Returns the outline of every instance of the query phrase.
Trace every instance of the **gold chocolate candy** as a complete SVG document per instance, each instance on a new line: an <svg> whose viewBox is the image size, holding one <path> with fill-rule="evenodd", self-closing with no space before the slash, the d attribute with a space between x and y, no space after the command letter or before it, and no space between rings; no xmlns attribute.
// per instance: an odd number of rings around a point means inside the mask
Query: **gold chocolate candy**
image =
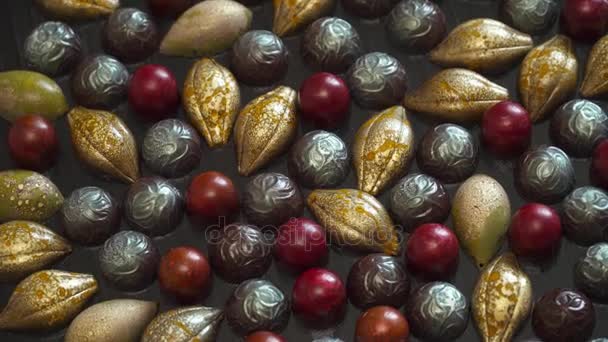
<svg viewBox="0 0 608 342"><path fill-rule="evenodd" d="M64 341L67 342L80 342L84 341L105 342L139 342L145 328L157 313L158 308L158 304L154 302L130 299L116 299L102 302L94 305L81 312L72 322L67 330Z"/></svg>
<svg viewBox="0 0 608 342"><path fill-rule="evenodd" d="M483 270L477 283L473 294L472 303L473 315L484 342L510 342L514 334L530 312L532 296L532 287L529 278L520 268L516 258L511 252L498 257Z"/></svg>
<svg viewBox="0 0 608 342"><path fill-rule="evenodd" d="M52 217L58 209L62 206L64 199L60 191L51 180L40 174L33 171L25 170L9 170L0 172L0 222L15 220L44 221Z"/></svg>
<svg viewBox="0 0 608 342"><path fill-rule="evenodd" d="M98 286L96 280L92 275L75 273L56 270L45 270L33 274L22 281L18 284L0 315L0 330L49 330L63 326L73 319L82 309L90 297L97 292Z"/></svg>
<svg viewBox="0 0 608 342"><path fill-rule="evenodd" d="M204 58L193 65L188 74L185 83L183 93L183 104L191 122L205 138L210 147L218 147L226 144L230 138L234 122L240 106L240 92L237 81L229 70L213 60Z"/></svg>
<svg viewBox="0 0 608 342"><path fill-rule="evenodd" d="M396 179L401 177L405 172L414 150L414 134L406 115L406 110L400 106L395 106L375 115L362 125L356 133L353 148L353 162L357 174L358 188L373 195L377 194Z"/></svg>
<svg viewBox="0 0 608 342"><path fill-rule="evenodd" d="M356 250L381 252L391 255L397 255L399 251L399 239L390 216L380 202L374 197L360 190L348 189L338 190L315 190L307 197L307 205L316 218L327 230L333 241Z"/></svg>
<svg viewBox="0 0 608 342"><path fill-rule="evenodd" d="M475 121L480 120L484 112L495 104L509 98L509 94L507 89L490 81L477 73L466 69L452 68L441 71L425 82L417 89L406 94L404 100L404 106L411 110L428 114L449 121Z"/></svg>
<svg viewBox="0 0 608 342"><path fill-rule="evenodd" d="M73 145L76 153L81 160L90 167L127 183L132 183L139 178L139 168L136 144L132 133L119 117L109 112L89 109L82 107L77 107L68 112L68 121Z"/></svg>
<svg viewBox="0 0 608 342"><path fill-rule="evenodd" d="M38 6L48 15L56 19L67 20L90 20L109 15L120 6L120 0L37 0Z"/></svg>
<svg viewBox="0 0 608 342"><path fill-rule="evenodd" d="M519 79L519 90L522 103L528 111L533 122L541 120L549 113L551 113L576 90L577 78L577 62L572 42L567 36L558 35L548 41L538 46L528 53L522 64Z"/></svg>
<svg viewBox="0 0 608 342"><path fill-rule="evenodd" d="M274 8L274 16L273 31L280 37L292 34L310 24L314 21L330 13L335 5L336 0L273 0Z"/></svg>
<svg viewBox="0 0 608 342"><path fill-rule="evenodd" d="M214 342L220 324L223 319L223 315L222 310L214 308L204 307L190 307L174 309L159 315L148 325L140 342L188 342L192 341L203 342Z"/></svg>
<svg viewBox="0 0 608 342"><path fill-rule="evenodd" d="M296 135L297 131L296 106L296 91L286 86L281 86L251 101L240 113L235 124L235 144L239 174L247 176L252 173L286 150Z"/></svg>
<svg viewBox="0 0 608 342"><path fill-rule="evenodd" d="M11 221L4 224L0 225L0 282L9 282L19 280L32 273L38 271L60 259L71 252L71 246L66 240L51 230L40 224L28 221Z"/></svg>
<svg viewBox="0 0 608 342"><path fill-rule="evenodd" d="M473 258L479 267L486 265L500 248L509 225L511 213L509 198L502 186L494 179L486 175L478 174L469 178L460 186L453 199L452 214L454 229L463 247Z"/></svg>
<svg viewBox="0 0 608 342"><path fill-rule="evenodd" d="M585 75L580 88L580 92L583 97L596 97L604 95L608 93L608 59L605 57L608 56L608 35L603 37L595 43L589 53L585 73Z"/></svg>
<svg viewBox="0 0 608 342"><path fill-rule="evenodd" d="M498 72L503 71L510 67L523 57L533 46L532 36L516 30L498 21L491 19L473 19L461 24L452 30L440 44L430 52L430 61L445 67L462 67L481 72Z"/></svg>

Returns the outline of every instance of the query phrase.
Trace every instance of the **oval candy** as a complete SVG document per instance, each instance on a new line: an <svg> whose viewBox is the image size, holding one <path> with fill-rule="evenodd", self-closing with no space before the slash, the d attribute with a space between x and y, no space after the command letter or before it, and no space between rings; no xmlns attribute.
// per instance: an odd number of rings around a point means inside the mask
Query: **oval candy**
<svg viewBox="0 0 608 342"><path fill-rule="evenodd" d="M0 172L0 222L4 222L12 220L45 221L53 216L58 209L62 206L64 199L62 194L52 181L40 174L33 171L25 170L9 170Z"/></svg>
<svg viewBox="0 0 608 342"><path fill-rule="evenodd" d="M208 307L197 306L174 309L160 314L148 325L140 342L189 342L193 341L208 342L215 341L219 326L224 316L222 310Z"/></svg>

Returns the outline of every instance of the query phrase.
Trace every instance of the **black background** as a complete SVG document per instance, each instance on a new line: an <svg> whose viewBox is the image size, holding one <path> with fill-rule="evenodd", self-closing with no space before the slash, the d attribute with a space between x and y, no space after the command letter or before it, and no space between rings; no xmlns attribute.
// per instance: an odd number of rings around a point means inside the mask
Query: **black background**
<svg viewBox="0 0 608 342"><path fill-rule="evenodd" d="M45 20L30 0L0 0L0 67L2 71L23 68L22 53L23 42L32 29ZM45 174L60 188L66 198L75 188L91 185L99 186L109 191L118 199L122 199L127 185L101 180L84 169L73 153L65 118L61 118L55 123L60 139L61 152L58 164ZM354 25L363 39L366 50L387 52L397 57L405 66L409 75L409 88L413 89L439 69L421 56L407 56L404 52L390 46L384 33L383 20L366 21L348 14L339 4L333 15L344 18ZM139 293L123 293L116 290L102 277L96 260L98 248L76 247L73 253L53 267L60 269L94 274L100 284L100 290L91 302L126 297L160 301L162 312L178 305L173 299L160 293L157 283ZM523 265L532 280L535 299L553 287L573 287L572 271L574 263L586 250L564 239L559 256L550 266ZM361 312L349 304L347 316L341 324L328 330L316 331L304 328L293 315L283 335L290 341L308 341L327 336L352 341L356 319ZM444 0L441 5L448 19L449 29L468 19L483 17L497 18L498 14L498 0ZM513 161L497 161L483 149L478 172L494 176L509 192L513 211L525 203L513 187ZM218 170L230 176L241 189L247 179L237 174L234 153L232 144L213 151L204 146L203 159L196 173L206 170ZM175 232L155 240L163 255L169 248L181 245L191 245L207 251L204 227L192 224L185 218ZM300 35L284 39L290 51L289 72L281 83L296 88L313 70L303 64L299 51ZM462 253L458 270L452 281L469 299L479 272L469 257ZM101 21L74 25L84 44L84 51L88 54L101 53L100 40ZM165 65L173 71L181 85L194 59L170 58L156 54L145 62ZM336 131L349 145L357 128L373 113L353 105L349 122ZM227 284L214 275L211 294L199 304L222 307L235 286ZM127 103L123 103L113 111L123 118L140 144L146 130L151 124L142 122L129 111ZM356 256L333 248L327 268L337 272L344 280ZM64 330L47 334L33 335L0 332L0 341L61 341ZM272 29L272 3L266 0L262 6L253 7L254 19L252 29ZM289 297L295 276L277 268L275 263L264 277L276 283ZM596 304L597 322L593 337L608 336L608 307ZM512 97L517 98L516 83L519 66L504 74L490 79L510 89ZM573 160L577 175L577 186L589 185L589 160ZM534 126L533 146L549 142L547 122ZM418 140L432 123L415 114L409 114ZM0 144L0 170L15 168L9 156L6 143ZM268 88L257 89L241 86L242 104L265 92ZM477 341L479 338L471 318L468 328L459 341ZM579 74L583 70L589 46L577 44L577 54L579 58ZM284 156L273 161L266 169L286 173L286 160ZM238 339L223 322L218 340L233 341ZM2 284L0 288L0 303L5 304L15 284ZM534 336L528 319L515 340ZM145 9L144 0L123 0L121 5ZM65 76L57 80L69 98L69 77ZM557 31L557 23L551 33L534 37L536 44L545 41ZM6 139L9 126L6 121L0 121L0 138ZM356 187L353 171L342 187ZM186 178L174 181L181 190L185 189L190 180ZM216 57L223 65L228 65L228 54L222 54ZM300 125L300 135L313 127ZM165 32L171 22L162 21L161 26ZM478 138L479 127L475 126L470 129ZM57 224L53 220L47 224L57 231ZM176 116L184 120L184 111L180 109ZM386 204L387 195L383 194L379 198ZM449 186L450 194L454 193L456 186ZM414 162L410 171L418 169ZM138 65L129 65L132 72ZM143 168L144 175L150 175L149 171ZM127 229L127 225L123 222L122 229Z"/></svg>

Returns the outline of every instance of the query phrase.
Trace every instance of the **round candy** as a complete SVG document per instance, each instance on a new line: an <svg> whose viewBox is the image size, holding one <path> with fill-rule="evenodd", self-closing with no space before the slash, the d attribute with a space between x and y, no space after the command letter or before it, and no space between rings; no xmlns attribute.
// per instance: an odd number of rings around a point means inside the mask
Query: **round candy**
<svg viewBox="0 0 608 342"><path fill-rule="evenodd" d="M595 311L592 303L583 293L570 289L553 289L542 296L535 305L532 316L532 326L536 335L546 342L563 341L586 341L592 334L595 324Z"/></svg>
<svg viewBox="0 0 608 342"><path fill-rule="evenodd" d="M157 236L164 235L176 229L182 219L183 211L183 199L179 190L166 180L159 177L145 177L138 180L130 186L126 196L124 205L125 217L130 226L139 231L151 236Z"/></svg>
<svg viewBox="0 0 608 342"><path fill-rule="evenodd" d="M608 28L608 3L603 0L565 0L561 12L561 25L566 34L577 40L592 42L598 39L604 35Z"/></svg>
<svg viewBox="0 0 608 342"><path fill-rule="evenodd" d="M477 167L479 150L478 144L473 136L468 130L460 126L453 124L441 124L427 131L420 142L417 154L417 159L418 167L424 172L446 183L454 183L463 181L472 175L475 171Z"/></svg>
<svg viewBox="0 0 608 342"><path fill-rule="evenodd" d="M534 203L528 203L520 208L512 218L508 234L511 248L515 254L526 257L537 258L541 258L553 255L558 248L562 237L562 228L560 218L558 213L550 207L542 204Z"/></svg>
<svg viewBox="0 0 608 342"><path fill-rule="evenodd" d="M404 49L409 53L423 53L427 52L439 44L446 34L446 19L444 13L438 5L428 0L406 0L398 3L392 10L386 20L386 29L389 38L393 44Z"/></svg>
<svg viewBox="0 0 608 342"><path fill-rule="evenodd" d="M11 126L8 135L8 146L9 152L12 158L20 167L42 171L51 167L56 162L58 151L58 141L55 129L52 123L43 117L36 115L24 115L16 119Z"/></svg>
<svg viewBox="0 0 608 342"><path fill-rule="evenodd" d="M119 205L113 197L106 191L98 187L90 186L74 190L64 202L59 215L59 219L67 237L71 240L84 245L97 245L102 243L118 230L121 218L121 213Z"/></svg>
<svg viewBox="0 0 608 342"><path fill-rule="evenodd" d="M389 207L393 216L407 232L425 223L435 222L440 223L445 221L449 214L450 208L450 203L449 196L446 192L443 185L434 178L425 174L417 173L413 173L400 180L391 191L389 199Z"/></svg>
<svg viewBox="0 0 608 342"><path fill-rule="evenodd" d="M301 50L302 56L307 63L318 69L336 73L341 73L347 70L363 52L362 43L357 32L350 23L342 19L335 17L325 17L317 20L310 25L305 32L301 44Z"/></svg>
<svg viewBox="0 0 608 342"><path fill-rule="evenodd" d="M398 104L402 100L407 88L407 77L405 68L397 59L385 53L379 52L372 52L358 58L348 71L347 76L347 80L354 99L363 107L368 108L379 109L388 107Z"/></svg>
<svg viewBox="0 0 608 342"><path fill-rule="evenodd" d="M591 187L581 187L576 189L563 200L562 207L562 218L564 230L567 237L579 244L586 245L608 240L608 194L599 188Z"/></svg>
<svg viewBox="0 0 608 342"><path fill-rule="evenodd" d="M597 144L594 150L591 163L590 173L590 177L594 184L608 190L608 139L606 139Z"/></svg>
<svg viewBox="0 0 608 342"><path fill-rule="evenodd" d="M244 282L236 288L227 303L224 312L229 325L236 332L241 335L246 335L259 330L280 331L285 328L290 317L290 309L289 302L282 291L272 283L266 280L257 279L253 279Z"/></svg>
<svg viewBox="0 0 608 342"><path fill-rule="evenodd" d="M124 98L127 91L129 79L129 73L125 66L115 58L105 55L99 55L86 58L81 62L73 73L71 82L72 94L80 105L91 108L111 109L120 103Z"/></svg>
<svg viewBox="0 0 608 342"><path fill-rule="evenodd" d="M152 13L156 16L163 17L175 17L179 15L194 5L198 0L146 0L147 4Z"/></svg>
<svg viewBox="0 0 608 342"><path fill-rule="evenodd" d="M239 210L239 197L232 181L228 177L221 173L213 171L208 171L197 175L191 182L187 192L187 208L189 213L200 218L207 219L216 219L230 217Z"/></svg>
<svg viewBox="0 0 608 342"><path fill-rule="evenodd" d="M349 11L353 13L358 16L366 18L375 18L383 16L389 13L393 6L401 0L342 0L342 5Z"/></svg>
<svg viewBox="0 0 608 342"><path fill-rule="evenodd" d="M407 341L409 336L409 327L408 322L398 309L388 306L377 306L367 310L358 318L355 329L355 335L356 341L362 342L385 341Z"/></svg>
<svg viewBox="0 0 608 342"><path fill-rule="evenodd" d="M459 258L459 244L456 235L447 227L443 225L434 223L427 223L415 229L407 242L406 249L406 256L409 269L415 273L422 274L425 278L434 280L439 279L446 278L452 275L456 269Z"/></svg>
<svg viewBox="0 0 608 342"><path fill-rule="evenodd" d="M141 290L151 284L156 276L160 257L159 252L152 239L141 233L134 231L121 231L108 239L100 250L99 255L100 268L105 278L122 291L136 291Z"/></svg>
<svg viewBox="0 0 608 342"><path fill-rule="evenodd" d="M180 97L178 91L177 81L171 71L164 66L152 64L147 64L137 69L134 74L129 84L128 95L129 103L131 107L140 117L150 120L157 120L168 116L176 112L180 103Z"/></svg>
<svg viewBox="0 0 608 342"><path fill-rule="evenodd" d="M296 141L291 150L289 155L288 164L289 173L302 185L309 188L331 188L340 185L346 178L350 169L350 159L347 145L344 142L338 135L321 130L315 130L307 133Z"/></svg>
<svg viewBox="0 0 608 342"><path fill-rule="evenodd" d="M350 104L350 95L348 87L342 78L333 74L322 72L312 75L303 82L300 88L298 96L299 109L304 119L311 122L318 127L325 128L335 128L346 120L349 112Z"/></svg>
<svg viewBox="0 0 608 342"><path fill-rule="evenodd" d="M371 254L357 260L350 270L347 280L347 291L350 302L359 308L364 309L379 305L389 305L399 309L405 302L409 293L410 283L405 266L399 258L394 257L381 254Z"/></svg>
<svg viewBox="0 0 608 342"><path fill-rule="evenodd" d="M528 200L548 204L552 204L558 202L571 192L574 187L575 181L575 171L567 154L557 147L542 145L528 150L521 157L515 170L515 183L517 188L524 197Z"/></svg>
<svg viewBox="0 0 608 342"><path fill-rule="evenodd" d="M26 39L24 46L23 58L27 67L34 70L48 75L52 77L63 74L71 70L78 62L82 55L81 40L70 26L61 22L44 22L35 28Z"/></svg>
<svg viewBox="0 0 608 342"><path fill-rule="evenodd" d="M239 283L245 280L262 276L268 269L272 261L272 248L273 242L271 238L259 231L256 227L244 224L236 223L227 226L220 230L218 235L210 239L209 244L209 249L210 259L214 269L221 277L230 282L235 283Z"/></svg>
<svg viewBox="0 0 608 342"><path fill-rule="evenodd" d="M346 304L346 292L343 283L338 275L329 270L320 268L312 268L301 274L296 280L293 289L292 295L293 309L294 313L304 320L314 324L332 324L342 319L345 312Z"/></svg>
<svg viewBox="0 0 608 342"><path fill-rule="evenodd" d="M291 219L280 227L277 234L275 242L274 253L278 260L291 267L297 269L303 269L318 266L324 261L328 253L328 248L326 240L326 233L323 227L309 219L304 217Z"/></svg>
<svg viewBox="0 0 608 342"><path fill-rule="evenodd" d="M608 300L608 243L598 243L588 248L584 257L579 260L575 266L574 277L576 287L580 289L585 293L595 299L603 301Z"/></svg>
<svg viewBox="0 0 608 342"><path fill-rule="evenodd" d="M205 291L209 284L211 276L211 270L207 259L203 253L196 248L188 247L179 247L171 249L162 257L159 268L158 275L160 288L164 291L175 296L180 300L189 301L199 298Z"/></svg>
<svg viewBox="0 0 608 342"><path fill-rule="evenodd" d="M102 38L105 50L112 55L127 63L132 63L141 61L152 55L158 49L159 39L159 33L155 23L148 14L135 8L120 8L113 12L109 17L104 25Z"/></svg>
<svg viewBox="0 0 608 342"><path fill-rule="evenodd" d="M485 112L483 116L482 127L482 136L484 145L492 152L502 157L508 157L520 154L526 150L530 143L532 135L532 125L527 110L518 103L507 100L498 103Z"/></svg>
<svg viewBox="0 0 608 342"><path fill-rule="evenodd" d="M286 222L291 218L298 217L302 214L304 207L303 199L296 183L286 176L279 173L270 172L257 175L248 182L243 193L243 210L249 222L259 227L264 228L268 226L275 228Z"/></svg>
<svg viewBox="0 0 608 342"><path fill-rule="evenodd" d="M234 44L232 48L232 69L237 79L242 82L250 85L263 86L268 86L282 79L285 75L288 69L288 51L281 38L276 35L272 32L264 30L252 30L241 36Z"/></svg>
<svg viewBox="0 0 608 342"><path fill-rule="evenodd" d="M526 33L533 34L542 33L552 27L555 22L560 10L557 0L506 0L502 2L500 14L504 22L517 29Z"/></svg>
<svg viewBox="0 0 608 342"><path fill-rule="evenodd" d="M287 342L287 340L280 335L277 334L273 332L267 331L258 331L249 335L245 338L245 342Z"/></svg>
<svg viewBox="0 0 608 342"><path fill-rule="evenodd" d="M142 146L142 157L147 167L153 172L169 178L180 177L184 176L199 166L201 159L201 142L197 131L192 127L181 120L173 119L167 119L157 123L150 128L145 135Z"/></svg>
<svg viewBox="0 0 608 342"><path fill-rule="evenodd" d="M456 287L449 283L445 282L432 282L424 285L417 290L410 298L406 309L406 313L414 335L424 340L437 341L453 341L462 335L468 325L469 309L468 301L465 297Z"/></svg>

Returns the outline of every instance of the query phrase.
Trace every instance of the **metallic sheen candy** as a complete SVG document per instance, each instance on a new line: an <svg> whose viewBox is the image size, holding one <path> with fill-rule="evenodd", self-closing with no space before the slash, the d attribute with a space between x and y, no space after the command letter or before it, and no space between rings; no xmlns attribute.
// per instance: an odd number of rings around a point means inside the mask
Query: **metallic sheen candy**
<svg viewBox="0 0 608 342"><path fill-rule="evenodd" d="M317 69L337 73L345 72L363 53L362 43L358 33L350 23L342 19L335 17L325 17L317 20L310 25L305 32L301 42L301 50L302 56L307 63Z"/></svg>
<svg viewBox="0 0 608 342"><path fill-rule="evenodd" d="M515 170L515 184L522 195L528 200L551 204L558 202L571 192L575 184L575 171L567 154L557 147L553 146L542 145L530 149L522 155Z"/></svg>
<svg viewBox="0 0 608 342"><path fill-rule="evenodd" d="M406 230L410 231L425 223L441 223L446 220L450 212L450 199L443 185L434 178L428 175L419 173L415 173L407 176L398 182L391 191L389 199L389 208L392 215L401 226Z"/></svg>
<svg viewBox="0 0 608 342"><path fill-rule="evenodd" d="M158 30L154 21L151 16L146 13L135 8L121 8L112 13L106 22L103 29L103 43L106 51L112 55L127 63L132 63L141 61L152 55L158 48L160 38Z"/></svg>
<svg viewBox="0 0 608 342"><path fill-rule="evenodd" d="M25 41L23 55L27 68L52 76L57 76L65 73L71 70L78 62L82 55L81 40L71 27L64 23L48 21L41 24L32 31Z"/></svg>
<svg viewBox="0 0 608 342"><path fill-rule="evenodd" d="M444 13L438 5L429 0L408 0L400 2L395 6L387 17L385 27L389 38L393 44L404 49L409 53L423 53L427 52L439 44L446 34L446 19Z"/></svg>
<svg viewBox="0 0 608 342"><path fill-rule="evenodd" d="M265 30L252 30L242 35L234 44L232 48L232 70L239 81L248 84L258 86L268 86L282 79L285 75L288 69L289 52L280 37L269 31Z"/></svg>
<svg viewBox="0 0 608 342"><path fill-rule="evenodd" d="M559 11L559 6L558 1L554 0L503 0L501 7L501 18L508 24L521 31L531 34L541 33L552 27L558 17Z"/></svg>
<svg viewBox="0 0 608 342"><path fill-rule="evenodd" d="M100 109L110 109L116 106L125 98L129 80L129 72L123 64L113 57L106 55L97 55L86 58L78 65L72 76L71 84L72 94L80 105L91 108Z"/></svg>
<svg viewBox="0 0 608 342"><path fill-rule="evenodd" d="M59 217L62 226L67 237L71 240L84 245L98 245L102 243L117 231L118 231L121 218L121 213L119 204L110 194L101 188L93 186L88 186L74 190L64 202Z"/></svg>
<svg viewBox="0 0 608 342"><path fill-rule="evenodd" d="M300 216L304 208L304 203L303 198L297 184L288 177L280 173L269 172L262 173L252 178L247 184L242 196L243 200L242 202L243 210L249 222L261 228L268 226L275 228L284 223L291 218Z"/></svg>
<svg viewBox="0 0 608 342"><path fill-rule="evenodd" d="M383 16L389 13L390 11L400 0L342 0L342 5L350 12L358 16L369 19Z"/></svg>
<svg viewBox="0 0 608 342"><path fill-rule="evenodd" d="M246 335L257 330L280 331L287 325L291 313L289 302L285 295L279 288L269 281L260 279L252 279L243 283L236 288L226 304L225 313L228 323L235 332L241 335Z"/></svg>
<svg viewBox="0 0 608 342"><path fill-rule="evenodd" d="M315 130L307 133L296 141L291 150L289 155L288 164L289 173L302 185L309 188L331 188L340 185L348 175L350 167L350 158L348 148L342 139L337 135L333 133L321 130Z"/></svg>
<svg viewBox="0 0 608 342"><path fill-rule="evenodd" d="M592 302L582 293L573 289L564 289L556 288L546 293L536 302L532 316L532 326L536 335L544 341L587 341L591 336L596 323L595 310Z"/></svg>
<svg viewBox="0 0 608 342"><path fill-rule="evenodd" d="M462 335L468 325L469 307L467 299L456 287L449 283L445 282L432 282L426 284L420 288L409 298L406 313L408 321L415 336L427 341L453 341Z"/></svg>
<svg viewBox="0 0 608 342"><path fill-rule="evenodd" d="M385 53L379 52L373 52L364 55L358 58L348 71L346 78L350 87L351 93L355 100L363 107L368 108L379 109L389 107L397 104L402 100L407 88L407 75L404 66L394 57Z"/></svg>
<svg viewBox="0 0 608 342"><path fill-rule="evenodd" d="M160 259L160 254L152 239L144 234L134 231L121 231L108 239L99 252L99 261L101 270L106 279L122 291L136 291L141 290L149 285L155 279Z"/></svg>
<svg viewBox="0 0 608 342"><path fill-rule="evenodd" d="M159 177L146 177L141 178L131 185L127 193L124 204L125 218L129 225L136 230L151 236L157 236L164 235L176 229L182 219L184 203L183 198L179 190L166 180Z"/></svg>
<svg viewBox="0 0 608 342"><path fill-rule="evenodd" d="M201 160L201 141L197 131L190 125L180 120L174 119L167 119L157 123L150 128L144 137L142 148L142 157L147 167L153 172L167 178L178 178L186 175L198 166Z"/></svg>
<svg viewBox="0 0 608 342"><path fill-rule="evenodd" d="M562 226L567 237L579 244L584 245L590 245L597 242L608 241L608 194L604 191L598 188L587 186L576 189L565 198L562 204Z"/></svg>
<svg viewBox="0 0 608 342"><path fill-rule="evenodd" d="M575 266L574 273L575 286L580 289L585 293L594 299L604 301L608 300L608 243L598 243L588 248L585 255L579 260Z"/></svg>
<svg viewBox="0 0 608 342"><path fill-rule="evenodd" d="M477 168L479 156L479 147L477 141L469 131L461 126L453 124L441 124L427 131L420 142L417 154L417 159L418 167L424 172L446 183L455 183L463 181L472 175Z"/></svg>
<svg viewBox="0 0 608 342"><path fill-rule="evenodd" d="M201 306L191 306L173 309L162 313L155 317L146 328L144 333L140 342L211 342L215 341L220 326L223 319L223 313L221 309Z"/></svg>

